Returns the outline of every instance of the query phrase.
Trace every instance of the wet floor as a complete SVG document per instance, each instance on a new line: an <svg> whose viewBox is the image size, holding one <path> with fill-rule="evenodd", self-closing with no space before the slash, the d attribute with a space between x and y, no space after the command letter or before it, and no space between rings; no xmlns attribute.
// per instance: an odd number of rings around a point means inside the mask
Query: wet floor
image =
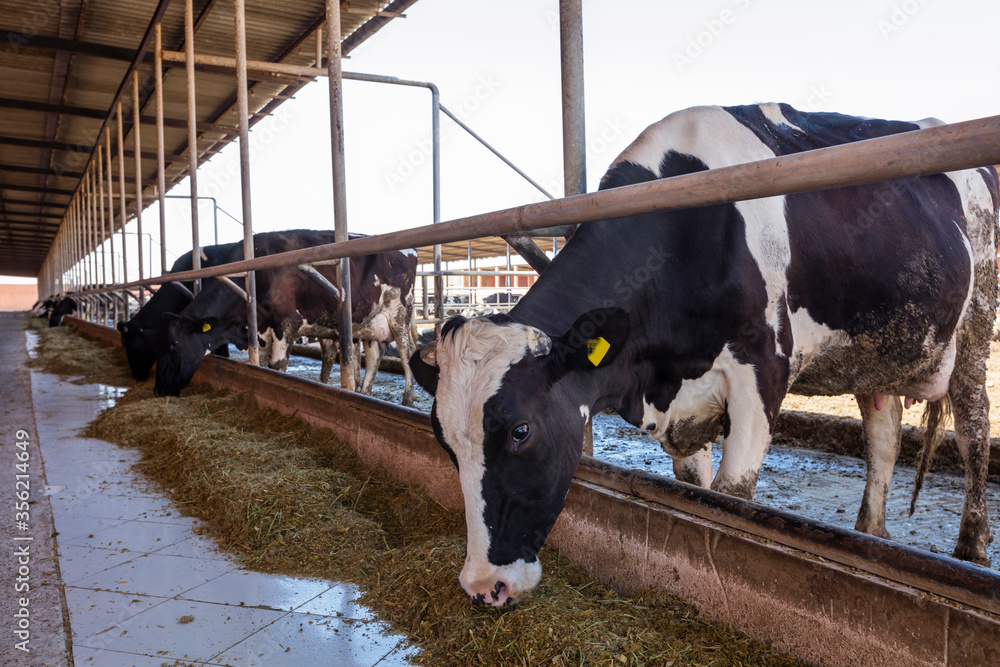
<svg viewBox="0 0 1000 667"><path fill-rule="evenodd" d="M354 586L330 581L263 574L244 570L206 535L201 521L183 516L169 498L132 469L140 453L79 435L82 428L124 392L113 386L72 384L54 376L32 371L31 386L38 437L55 527L59 569L65 589L74 664L113 667L188 664L251 666L314 665L372 666L409 665L406 637L393 632L356 601L359 593Z"/></svg>
<svg viewBox="0 0 1000 667"><path fill-rule="evenodd" d="M846 528L854 528L865 484L866 466L862 460L806 448L774 445L768 453L758 481L756 501ZM928 472L914 515L909 517L909 508L915 474L913 466L897 464L889 491L886 526L895 541L940 554L950 555L956 543L964 498L964 478L945 473ZM650 436L613 414L594 415L594 453L596 457L626 468L643 469L673 478L671 459ZM377 376L372 396L393 403L400 403L404 382L402 376L381 372ZM287 372L297 376L318 381L320 361L292 356ZM990 484L987 493L989 516L995 533L1000 525L1000 484ZM433 398L418 386L415 390L415 408L429 413ZM1000 542L998 538L987 549L994 568L1000 567ZM339 387L339 367L335 367L329 383ZM713 447L713 465L718 468L721 446ZM246 354L230 349L233 357L245 360Z"/></svg>

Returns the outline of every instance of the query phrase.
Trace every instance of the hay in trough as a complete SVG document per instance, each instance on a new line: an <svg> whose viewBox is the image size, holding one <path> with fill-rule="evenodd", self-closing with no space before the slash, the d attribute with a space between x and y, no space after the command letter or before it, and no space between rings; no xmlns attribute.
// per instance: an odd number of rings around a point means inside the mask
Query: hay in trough
<svg viewBox="0 0 1000 667"><path fill-rule="evenodd" d="M33 368L70 379L73 384L85 384L98 382L114 386L127 387L136 384L130 373L124 350L120 346L104 344L84 338L72 327L65 325L50 328L43 318L28 318L28 328L35 331L37 343L34 357L29 363Z"/></svg>
<svg viewBox="0 0 1000 667"><path fill-rule="evenodd" d="M141 469L160 484L186 514L201 518L224 548L234 551L248 569L356 583L364 593L361 601L422 649L412 660L423 665L797 665L795 661L726 626L703 617L692 605L660 590L629 598L616 594L550 548L542 549L545 576L537 590L517 606L499 610L471 605L457 583L465 549L464 517L435 503L418 488L398 483L381 470L365 468L352 449L324 429L315 429L291 417L257 407L252 394L214 391L203 385L188 388L181 398L155 398L149 381L134 387L89 426L86 434L142 451ZM118 369L108 361L94 364L88 379L111 384L127 372L123 358ZM63 352L70 344L58 333L60 344L39 345L39 356ZM82 346L104 346L81 340ZM52 361L41 359L43 369Z"/></svg>
<svg viewBox="0 0 1000 667"><path fill-rule="evenodd" d="M516 608L501 610L471 606L456 582L464 557L464 525L462 517L427 498L419 489L395 482L382 471L365 468L352 449L323 429L315 429L275 411L257 408L251 394L210 391L201 385L179 398L156 399L147 387L135 388L91 425L87 434L143 450L142 469L172 494L185 511L205 520L224 547L238 552L246 566L265 571L354 582L366 592L362 600L382 618L406 633L424 651L415 659L422 664L573 665L581 664L638 665L790 665L798 663L724 626L704 618L692 606L663 591L628 599L617 595L549 548L541 554L547 572L537 592Z"/></svg>

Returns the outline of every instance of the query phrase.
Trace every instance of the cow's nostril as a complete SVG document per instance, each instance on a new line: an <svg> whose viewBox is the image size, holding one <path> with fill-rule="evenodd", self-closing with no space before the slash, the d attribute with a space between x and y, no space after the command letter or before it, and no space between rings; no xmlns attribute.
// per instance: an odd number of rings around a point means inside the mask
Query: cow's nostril
<svg viewBox="0 0 1000 667"><path fill-rule="evenodd" d="M491 592L491 595L494 601L499 600L500 594L506 589L506 585L501 581L496 581L494 588Z"/></svg>

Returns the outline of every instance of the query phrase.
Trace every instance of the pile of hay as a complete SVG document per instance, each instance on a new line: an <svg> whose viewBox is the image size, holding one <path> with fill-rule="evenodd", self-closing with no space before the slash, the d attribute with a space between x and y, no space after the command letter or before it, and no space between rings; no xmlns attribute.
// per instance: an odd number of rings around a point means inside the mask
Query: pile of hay
<svg viewBox="0 0 1000 667"><path fill-rule="evenodd" d="M75 384L101 383L122 387L134 386L135 382L131 376L123 348L116 345L107 345L86 339L70 326L49 327L44 318L27 318L27 326L37 334L37 344L34 357L29 362L32 367L45 372L68 378Z"/></svg>
<svg viewBox="0 0 1000 667"><path fill-rule="evenodd" d="M795 665L800 663L700 614L684 601L658 590L631 599L617 595L551 549L542 549L545 576L537 590L516 607L498 610L470 605L456 580L464 559L464 517L433 502L417 488L398 483L382 471L365 468L349 446L336 440L330 432L256 406L252 395L212 391L204 386L189 387L181 398L155 398L148 382L131 390L89 426L86 434L143 451L142 470L161 484L187 514L203 519L224 547L237 552L246 567L263 571L352 582L366 592L361 601L394 627L405 632L421 651L413 660L424 665ZM101 365L111 376L94 379L105 383L120 371ZM101 346L81 340L83 346Z"/></svg>

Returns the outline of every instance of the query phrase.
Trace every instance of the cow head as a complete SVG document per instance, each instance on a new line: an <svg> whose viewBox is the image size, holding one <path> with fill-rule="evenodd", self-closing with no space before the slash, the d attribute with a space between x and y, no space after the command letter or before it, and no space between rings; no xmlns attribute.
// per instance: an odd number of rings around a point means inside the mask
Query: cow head
<svg viewBox="0 0 1000 667"><path fill-rule="evenodd" d="M418 349L409 363L419 384L436 397L431 414L435 435L458 469L466 509L467 555L459 581L472 600L498 606L517 599L537 585L542 575L537 554L561 511L581 455L584 424L601 393L602 373L622 350L628 329L628 315L617 309L603 309L583 314L565 335L553 339L538 329L510 321L507 316L449 320L442 329L441 340Z"/></svg>
<svg viewBox="0 0 1000 667"><path fill-rule="evenodd" d="M156 360L156 354L154 348L153 337L156 331L142 328L130 321L118 321L117 326L133 378L138 381L144 381L148 378L149 372Z"/></svg>
<svg viewBox="0 0 1000 667"><path fill-rule="evenodd" d="M178 396L180 391L188 384L200 365L207 351L214 348L228 339L227 335L218 317L191 318L171 313L166 313L161 316L154 339L154 345L156 356L156 368L154 394L161 396Z"/></svg>

